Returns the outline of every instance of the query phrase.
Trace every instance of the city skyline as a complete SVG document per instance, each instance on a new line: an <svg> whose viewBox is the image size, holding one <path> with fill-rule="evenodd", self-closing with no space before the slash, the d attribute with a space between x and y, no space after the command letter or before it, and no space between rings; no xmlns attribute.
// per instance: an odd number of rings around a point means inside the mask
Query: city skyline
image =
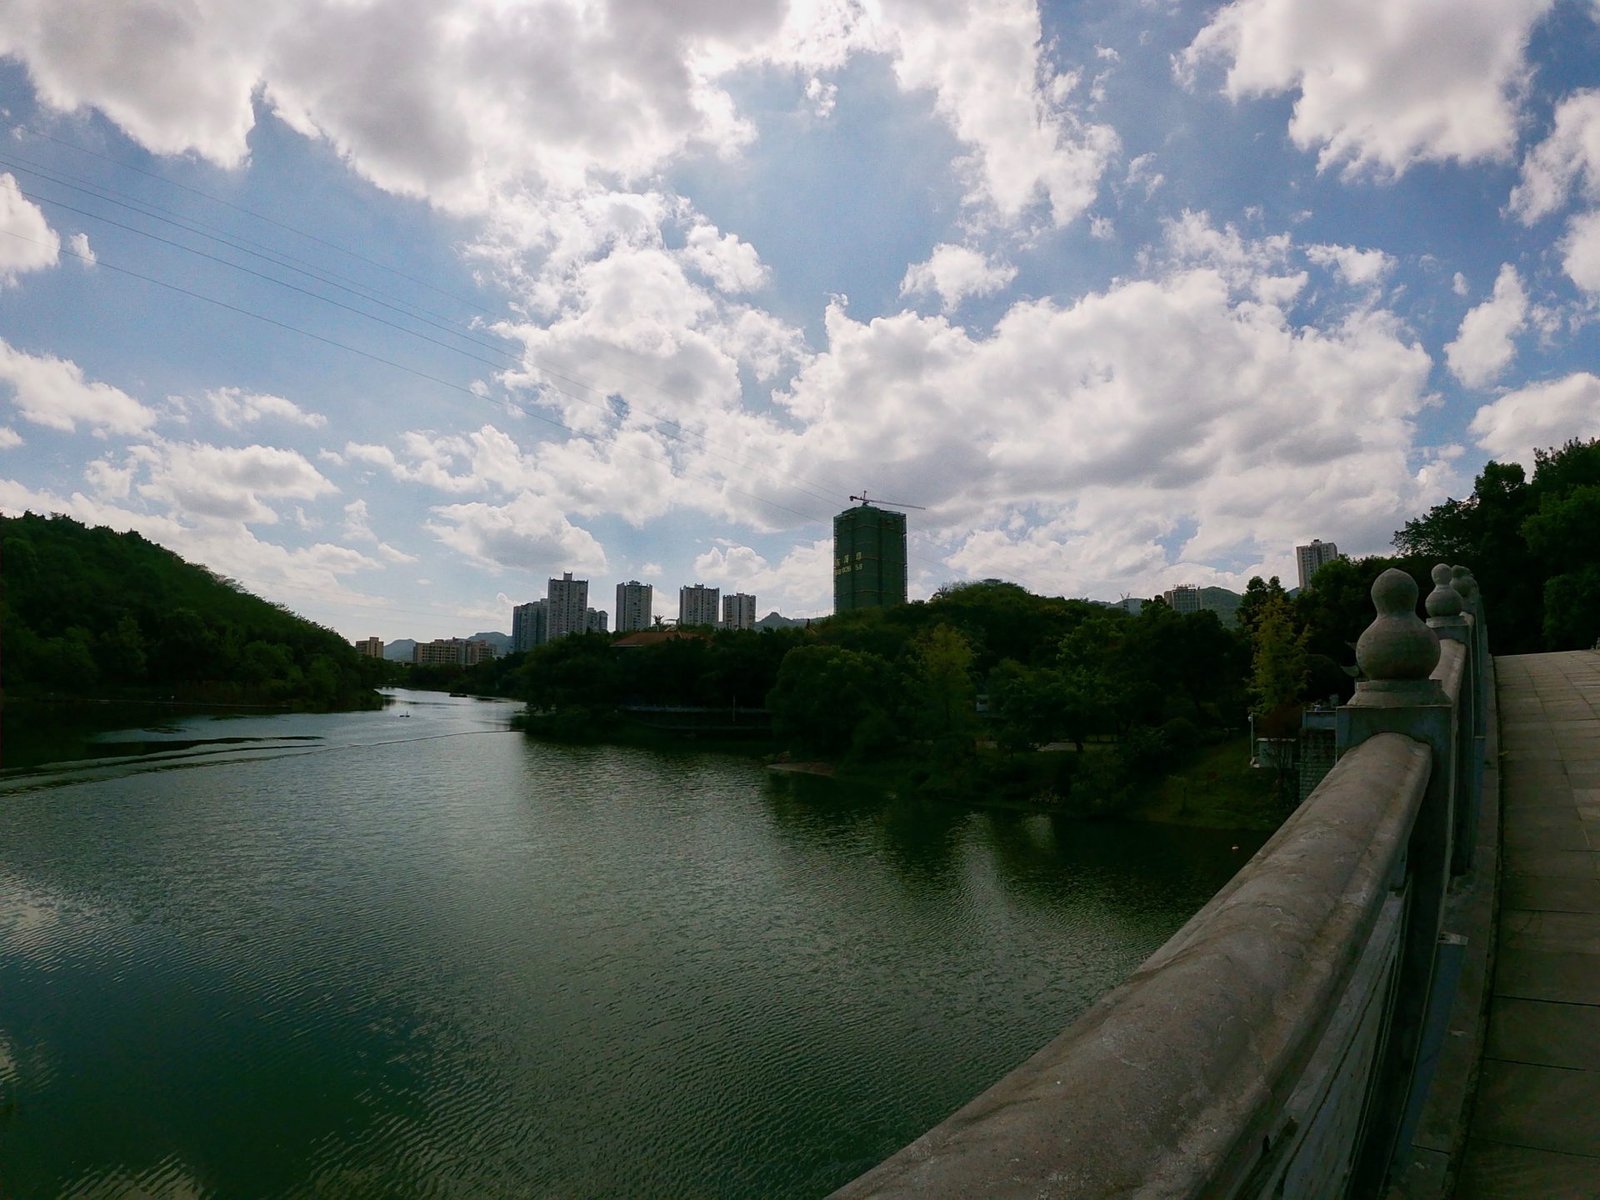
<svg viewBox="0 0 1600 1200"><path fill-rule="evenodd" d="M1030 3L681 5L669 30L620 5L297 4L267 8L210 0L172 10L148 0L79 0L17 0L0 17L0 511L56 511L141 534L355 640L388 629L425 639L492 627L561 572L672 589L697 579L797 618L831 611L831 517L858 492L917 507L906 546L912 599L953 581L1001 577L1048 596L1155 595L1179 581L1241 592L1251 575L1296 579L1295 547L1333 530L1348 556L1385 552L1394 529L1448 497L1467 495L1482 464L1600 433L1600 9L1545 0L1334 0L1314 6L1267 0L1149 5ZM140 70L129 71L128 30L160 28L137 45Z"/></svg>

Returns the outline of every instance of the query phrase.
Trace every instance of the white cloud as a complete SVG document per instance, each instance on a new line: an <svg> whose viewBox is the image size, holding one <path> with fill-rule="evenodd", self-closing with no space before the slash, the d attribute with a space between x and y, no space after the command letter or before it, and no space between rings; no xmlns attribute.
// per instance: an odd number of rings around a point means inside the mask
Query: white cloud
<svg viewBox="0 0 1600 1200"><path fill-rule="evenodd" d="M206 395L214 418L225 427L235 429L267 419L271 419L313 428L323 428L327 422L321 414L306 412L289 400L274 395L250 393L238 387L226 387L208 391Z"/></svg>
<svg viewBox="0 0 1600 1200"><path fill-rule="evenodd" d="M348 539L374 544L384 560L393 564L404 565L414 564L420 561L418 557L404 552L381 540L371 527L369 511L365 500L358 499L346 505L344 509L345 518L344 533Z"/></svg>
<svg viewBox="0 0 1600 1200"><path fill-rule="evenodd" d="M1458 271L1454 273L1452 281L1452 290L1455 295L1459 297L1464 297L1469 294L1469 287L1468 282L1464 274Z"/></svg>
<svg viewBox="0 0 1600 1200"><path fill-rule="evenodd" d="M1600 90L1585 90L1566 97L1555 110L1551 133L1525 156L1518 183L1511 192L1509 208L1527 225L1560 209L1574 188L1592 199L1600 199Z"/></svg>
<svg viewBox="0 0 1600 1200"><path fill-rule="evenodd" d="M936 109L960 139L973 148L971 202L992 206L1003 219L1014 222L1036 203L1045 202L1056 226L1068 224L1092 204L1104 171L1120 145L1111 126L1082 121L1065 102L1077 82L1074 75L1054 73L1041 53L1042 33L1037 7L1028 0L988 0L944 5L893 2L884 6L889 43L896 48L895 72L904 89L933 91Z"/></svg>
<svg viewBox="0 0 1600 1200"><path fill-rule="evenodd" d="M1228 579L1236 586L1302 530L1337 512L1351 544L1379 550L1392 532L1395 515L1436 501L1452 478L1440 452L1418 453L1413 422L1427 403L1430 360L1391 313L1363 308L1326 327L1292 322L1261 281L1279 278L1290 247L1274 238L1261 245L1191 221L1176 231L1180 246L1216 263L1175 266L1154 278L1120 283L1064 307L1045 300L1017 304L980 340L938 318L905 314L856 323L836 304L827 315L828 346L779 398L805 427L769 455L777 470L827 453L842 478L871 478L885 494L930 508L917 518L933 541L955 546L947 562L973 575L1003 574L1069 594L1113 594L1171 583L1173 572L1201 576L1207 562L1242 562ZM1176 556L1162 544L1181 527L1189 532Z"/></svg>
<svg viewBox="0 0 1600 1200"><path fill-rule="evenodd" d="M1198 67L1214 59L1228 63L1224 92L1233 99L1298 92L1288 130L1298 148L1318 150L1321 169L1344 163L1351 172L1371 168L1397 176L1416 162L1503 160L1515 149L1520 102L1530 72L1524 54L1533 27L1552 6L1553 0L1328 0L1312 4L1292 0L1235 0L1221 8L1178 60L1180 74L1190 79Z"/></svg>
<svg viewBox="0 0 1600 1200"><path fill-rule="evenodd" d="M769 275L752 246L730 234L721 234L709 224L701 223L690 230L682 256L688 264L709 278L720 291L730 293L753 291L766 284Z"/></svg>
<svg viewBox="0 0 1600 1200"><path fill-rule="evenodd" d="M427 531L451 548L483 566L521 570L538 577L569 570L582 575L606 571L606 556L599 542L587 531L569 522L556 502L530 491L501 506L479 502L433 507L436 519L426 525Z"/></svg>
<svg viewBox="0 0 1600 1200"><path fill-rule="evenodd" d="M97 257L86 234L79 232L71 235L68 240L71 253L77 258L82 266L91 267L97 264Z"/></svg>
<svg viewBox="0 0 1600 1200"><path fill-rule="evenodd" d="M10 389L12 403L24 420L59 431L73 432L81 422L97 432L142 433L155 423L155 412L110 384L86 380L77 364L50 355L36 356L21 352L0 338L0 389Z"/></svg>
<svg viewBox="0 0 1600 1200"><path fill-rule="evenodd" d="M15 448L24 444L22 437L9 427L0 426L0 450Z"/></svg>
<svg viewBox="0 0 1600 1200"><path fill-rule="evenodd" d="M814 75L807 82L804 94L813 114L820 119L826 119L831 115L837 103L838 88L836 84L824 81Z"/></svg>
<svg viewBox="0 0 1600 1200"><path fill-rule="evenodd" d="M59 257L60 240L38 207L22 195L14 177L8 173L0 173L0 285L15 283L19 274L56 265Z"/></svg>
<svg viewBox="0 0 1600 1200"><path fill-rule="evenodd" d="M1495 381L1515 356L1514 336L1526 326L1528 307L1527 297L1516 269L1509 262L1501 267L1491 298L1470 310L1462 319L1456 339L1445 347L1446 360L1453 374L1468 387L1482 387Z"/></svg>
<svg viewBox="0 0 1600 1200"><path fill-rule="evenodd" d="M1480 408L1471 423L1470 430L1480 448L1500 461L1517 461L1532 470L1535 450L1559 446L1570 439L1600 437L1600 379L1588 372L1577 372L1556 380L1533 384L1511 392Z"/></svg>
<svg viewBox="0 0 1600 1200"><path fill-rule="evenodd" d="M162 154L194 152L229 168L246 160L256 92L296 131L330 142L360 173L390 191L420 196L457 211L483 212L527 192L576 195L595 186L646 179L672 159L691 152L735 153L756 134L722 85L731 72L769 64L808 72L807 102L824 116L836 101L836 87L817 78L860 53L888 53L902 89L930 93L935 111L971 151L970 198L1012 221L1040 202L1061 225L1088 206L1117 141L1110 127L1083 122L1066 102L1076 77L1056 73L1045 60L1038 12L1029 0L927 4L896 0L868 9L844 3L784 4L777 0L685 0L666 9L624 1L535 0L519 6L384 0L353 6L290 0L272 6L229 0L176 9L160 0L125 0L109 12L96 0L15 0L0 12L0 51L23 62L44 104L67 113L95 107L147 148Z"/></svg>
<svg viewBox="0 0 1600 1200"><path fill-rule="evenodd" d="M248 524L275 524L279 518L269 500L314 499L338 490L301 455L294 451L260 445L233 448L199 443L158 442L129 449L129 463L138 467L134 492L148 502L164 505L174 516Z"/></svg>
<svg viewBox="0 0 1600 1200"><path fill-rule="evenodd" d="M1589 292L1600 292L1600 209L1574 216L1569 223L1567 233L1561 243L1563 266L1569 277L1581 288Z"/></svg>
<svg viewBox="0 0 1600 1200"><path fill-rule="evenodd" d="M969 247L940 243L927 261L908 267L900 288L901 295L936 293L941 299L944 312L952 312L968 296L991 295L1006 286L1017 275L1017 269L1009 264L996 262Z"/></svg>
<svg viewBox="0 0 1600 1200"><path fill-rule="evenodd" d="M1352 246L1320 244L1305 247L1306 256L1315 264L1333 269L1352 287L1376 287L1395 266L1395 259L1384 251L1376 249L1362 250Z"/></svg>
<svg viewBox="0 0 1600 1200"><path fill-rule="evenodd" d="M692 567L695 577L722 588L724 592L741 591L756 595L759 614L776 610L789 617L831 613L832 543L829 537L796 546L776 566L752 547L725 541L695 558Z"/></svg>

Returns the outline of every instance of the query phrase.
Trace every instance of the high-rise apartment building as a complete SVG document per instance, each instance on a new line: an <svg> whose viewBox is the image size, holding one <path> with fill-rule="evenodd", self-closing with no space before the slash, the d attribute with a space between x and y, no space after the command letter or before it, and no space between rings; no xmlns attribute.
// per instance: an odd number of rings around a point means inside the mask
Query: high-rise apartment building
<svg viewBox="0 0 1600 1200"><path fill-rule="evenodd" d="M525 652L545 643L548 639L548 601L542 599L513 607L512 619L512 653Z"/></svg>
<svg viewBox="0 0 1600 1200"><path fill-rule="evenodd" d="M720 589L697 584L680 587L678 622L680 626L715 626L718 621L718 608Z"/></svg>
<svg viewBox="0 0 1600 1200"><path fill-rule="evenodd" d="M834 610L836 614L863 608L904 604L907 598L906 516L863 503L834 517Z"/></svg>
<svg viewBox="0 0 1600 1200"><path fill-rule="evenodd" d="M552 578L548 581L547 640L553 641L566 636L585 632L587 625L587 610L588 580L574 580L571 572L565 572L560 580Z"/></svg>
<svg viewBox="0 0 1600 1200"><path fill-rule="evenodd" d="M728 629L753 629L755 625L755 613L756 599L755 595L741 592L722 597L722 627Z"/></svg>
<svg viewBox="0 0 1600 1200"><path fill-rule="evenodd" d="M606 611L590 608L586 610L585 629L590 632L608 633L608 615Z"/></svg>
<svg viewBox="0 0 1600 1200"><path fill-rule="evenodd" d="M421 666L469 666L498 657L494 647L484 639L470 640L458 638L448 638L417 644L413 651L413 664Z"/></svg>
<svg viewBox="0 0 1600 1200"><path fill-rule="evenodd" d="M1311 580L1321 566L1340 557L1336 544L1315 539L1308 545L1295 546L1298 573L1299 587L1302 591L1307 588Z"/></svg>
<svg viewBox="0 0 1600 1200"><path fill-rule="evenodd" d="M1163 592L1163 600L1174 612L1182 614L1201 612L1204 606L1200 588L1195 585L1178 585L1173 588Z"/></svg>
<svg viewBox="0 0 1600 1200"><path fill-rule="evenodd" d="M635 581L630 581L616 585L615 627L618 634L649 629L653 622L653 586Z"/></svg>
<svg viewBox="0 0 1600 1200"><path fill-rule="evenodd" d="M381 637L370 637L354 643L359 656L382 659L384 654L384 643Z"/></svg>

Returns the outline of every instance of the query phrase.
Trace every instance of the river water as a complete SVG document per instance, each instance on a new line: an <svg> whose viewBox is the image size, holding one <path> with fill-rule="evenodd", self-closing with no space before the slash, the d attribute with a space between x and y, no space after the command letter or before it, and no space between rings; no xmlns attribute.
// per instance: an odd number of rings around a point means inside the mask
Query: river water
<svg viewBox="0 0 1600 1200"><path fill-rule="evenodd" d="M8 1196L820 1196L880 1160L1021 1061L1159 945L1245 861L1260 837L882 802L727 756L540 744L509 730L510 705L402 691L384 712L186 720L99 738L93 758L0 773L0 1194Z"/></svg>

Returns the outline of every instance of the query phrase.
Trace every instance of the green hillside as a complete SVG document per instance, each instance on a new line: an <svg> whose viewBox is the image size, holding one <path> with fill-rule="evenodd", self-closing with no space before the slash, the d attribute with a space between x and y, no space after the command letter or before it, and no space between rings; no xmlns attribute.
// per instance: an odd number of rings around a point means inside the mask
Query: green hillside
<svg viewBox="0 0 1600 1200"><path fill-rule="evenodd" d="M0 516L0 683L9 697L169 698L220 703L261 703L323 708L360 707L377 702L372 691L387 669L380 661L361 658L341 636L262 599L136 534L88 527L68 517Z"/></svg>

